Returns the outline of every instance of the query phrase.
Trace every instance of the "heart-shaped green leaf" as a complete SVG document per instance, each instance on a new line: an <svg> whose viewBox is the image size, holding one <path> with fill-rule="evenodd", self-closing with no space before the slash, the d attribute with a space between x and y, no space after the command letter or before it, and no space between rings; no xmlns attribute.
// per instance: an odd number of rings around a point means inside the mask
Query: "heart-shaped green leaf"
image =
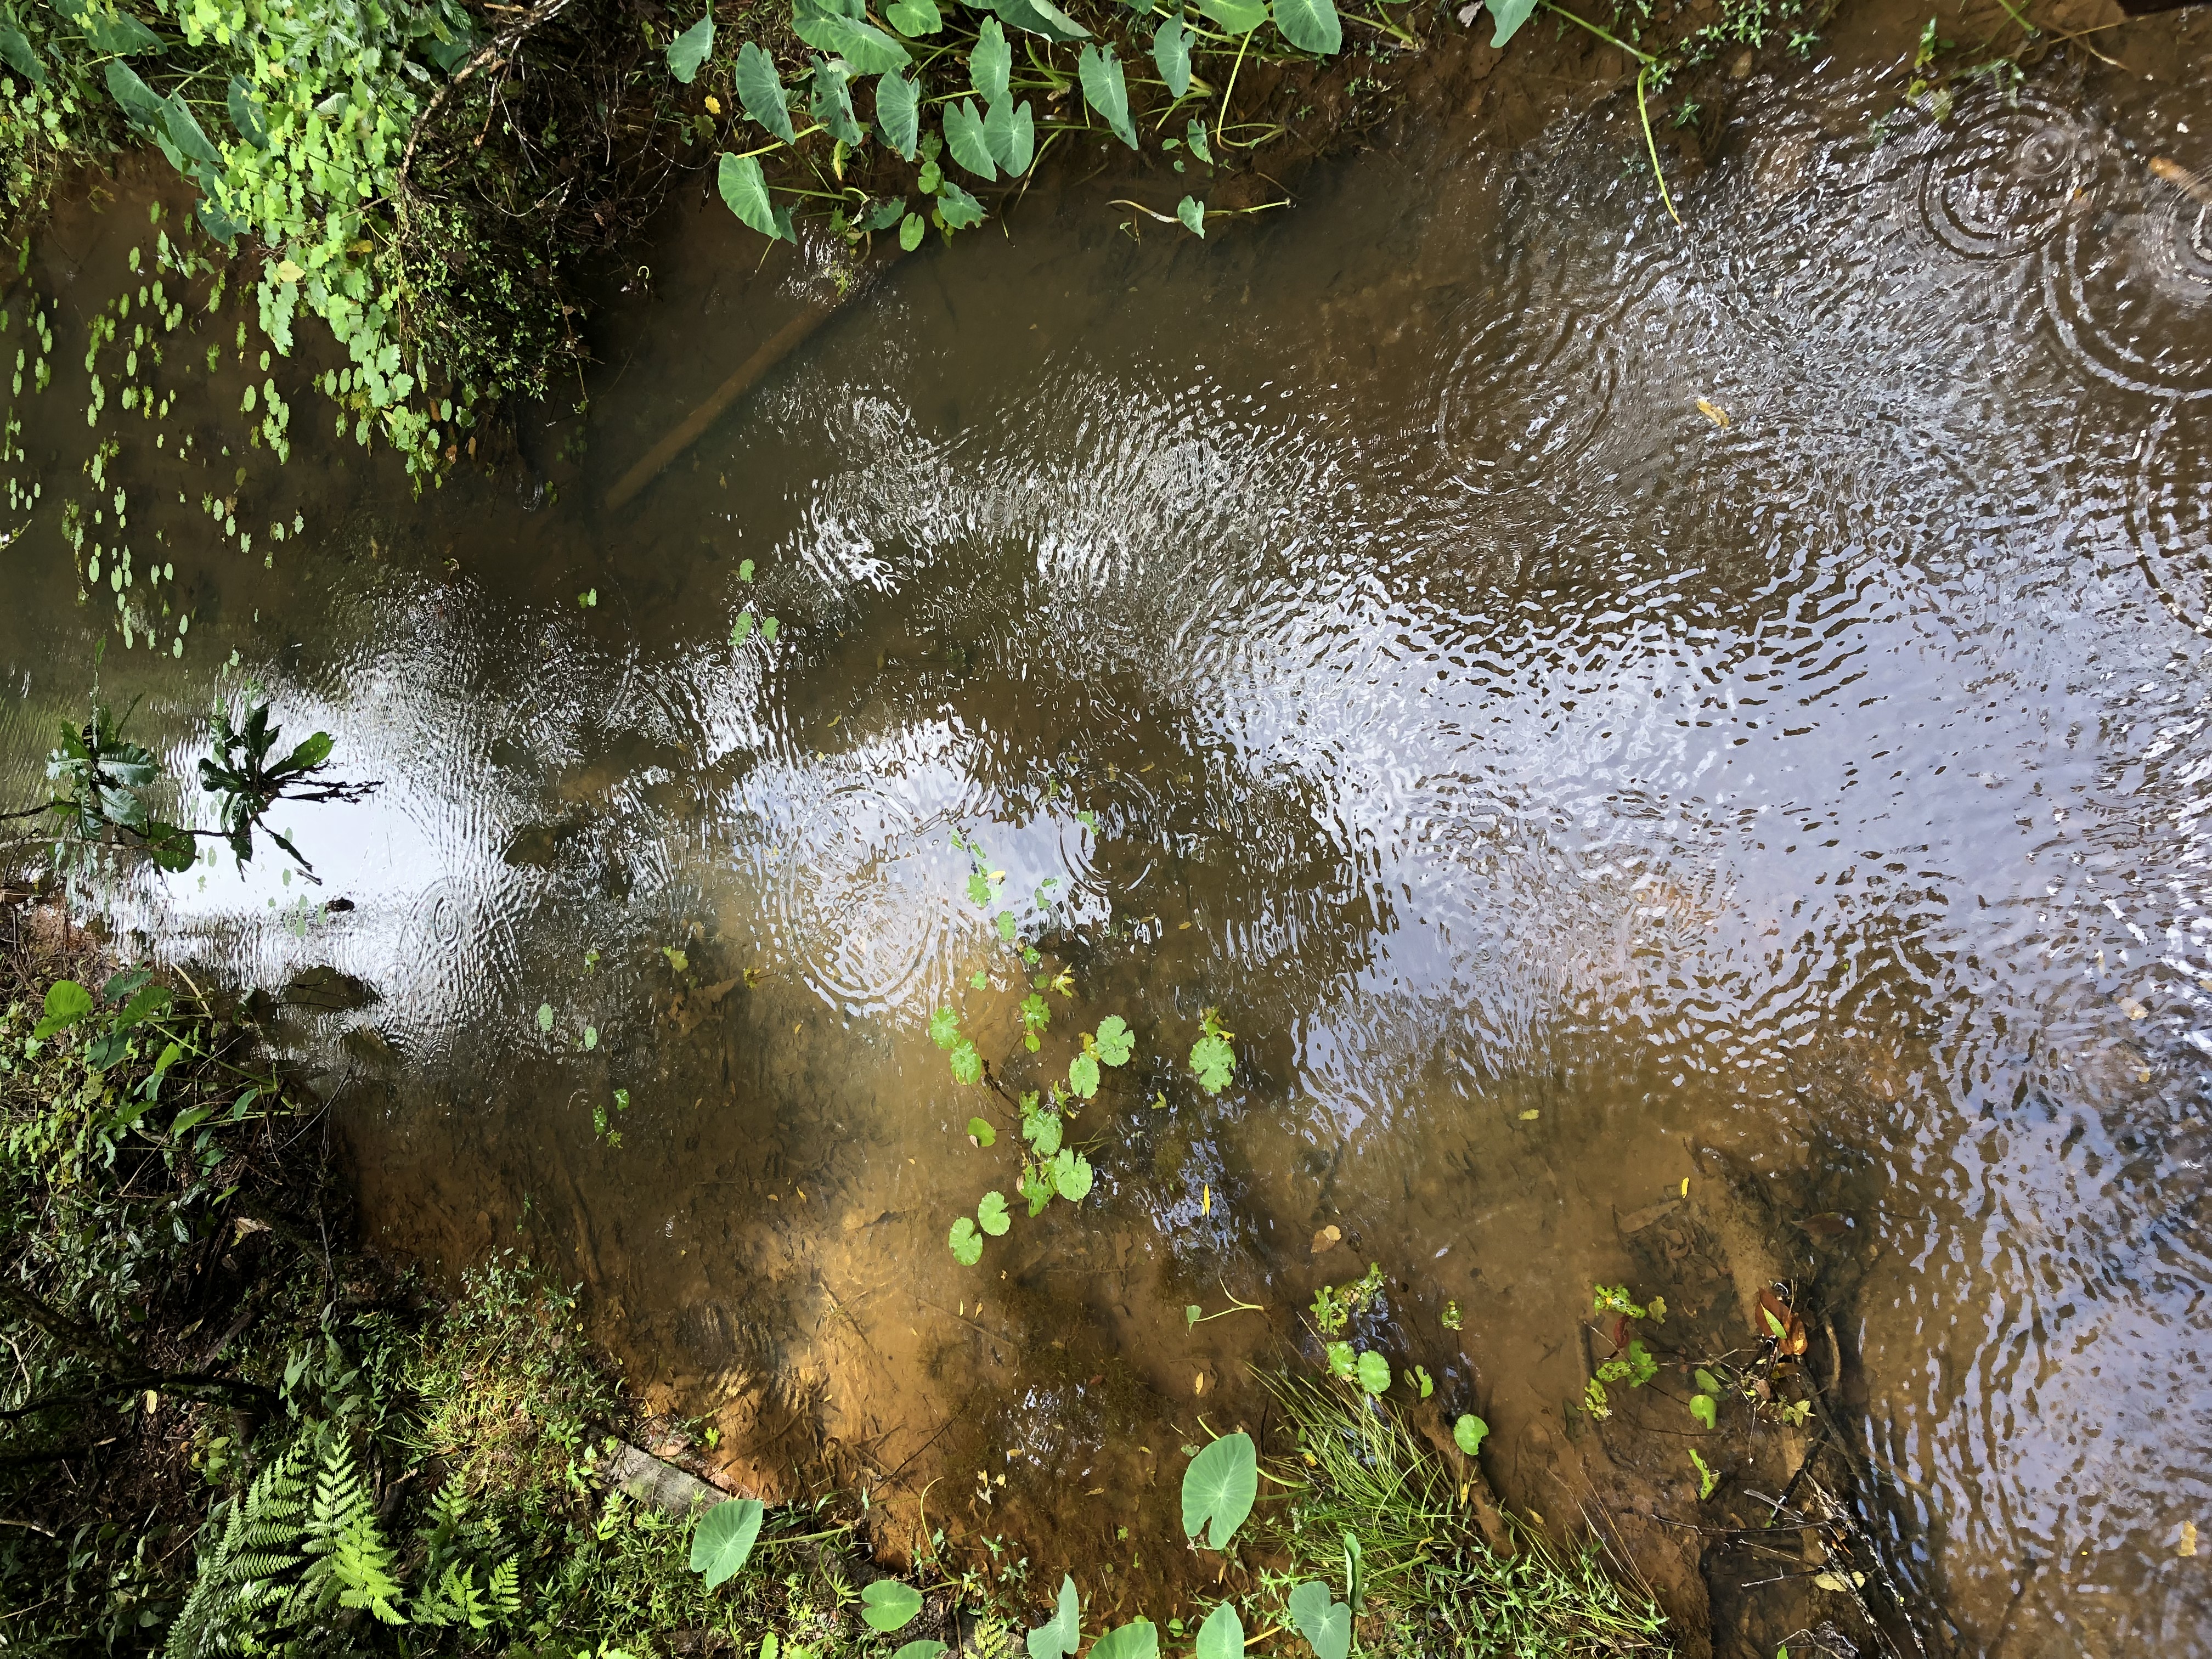
<svg viewBox="0 0 2212 1659"><path fill-rule="evenodd" d="M1249 1435L1242 1431L1219 1437L1198 1453L1185 1471L1182 1488L1182 1522L1187 1536L1195 1537L1202 1526L1207 1529L1206 1546L1217 1551L1224 1549L1252 1510L1258 1488L1256 1448Z"/></svg>
<svg viewBox="0 0 2212 1659"><path fill-rule="evenodd" d="M902 252L911 252L920 245L927 232L927 223L919 214L908 213L902 223L898 240Z"/></svg>
<svg viewBox="0 0 2212 1659"><path fill-rule="evenodd" d="M1245 1650L1245 1634L1238 1612L1232 1604L1224 1601L1212 1611L1197 1632L1195 1659L1241 1659Z"/></svg>
<svg viewBox="0 0 2212 1659"><path fill-rule="evenodd" d="M1158 1645L1157 1627L1149 1621L1140 1619L1103 1635L1093 1645L1089 1659L1157 1659Z"/></svg>
<svg viewBox="0 0 2212 1659"><path fill-rule="evenodd" d="M967 1127L967 1132L977 1143L980 1146L987 1148L995 1144L996 1136L995 1127L987 1121L979 1116L969 1118Z"/></svg>
<svg viewBox="0 0 2212 1659"><path fill-rule="evenodd" d="M1202 239L1206 234L1205 225L1206 211L1204 204L1194 197L1187 195L1177 204L1177 217L1186 228Z"/></svg>
<svg viewBox="0 0 2212 1659"><path fill-rule="evenodd" d="M988 181L996 178L996 169L984 127L984 118L972 99L945 106L941 117L947 150L954 161L969 173ZM988 886L985 890L985 902L990 897Z"/></svg>
<svg viewBox="0 0 2212 1659"><path fill-rule="evenodd" d="M1334 1601L1326 1583L1310 1580L1296 1587L1288 1599L1288 1608L1292 1622L1309 1644L1318 1659L1346 1659L1350 1649L1351 1611L1346 1604Z"/></svg>
<svg viewBox="0 0 2212 1659"><path fill-rule="evenodd" d="M1490 0L1489 9L1494 21L1492 48L1503 48L1533 15L1540 0Z"/></svg>
<svg viewBox="0 0 2212 1659"><path fill-rule="evenodd" d="M44 86L47 72L27 38L11 23L0 20L0 58L27 79L34 88Z"/></svg>
<svg viewBox="0 0 2212 1659"><path fill-rule="evenodd" d="M1130 118L1126 79L1122 66L1111 49L1086 45L1079 54L1079 74L1085 101L1130 149L1138 149L1138 140Z"/></svg>
<svg viewBox="0 0 2212 1659"><path fill-rule="evenodd" d="M773 240L796 240L789 233L786 222L780 218L769 197L760 162L754 157L725 154L720 157L718 176L719 191L728 208L743 223Z"/></svg>
<svg viewBox="0 0 2212 1659"><path fill-rule="evenodd" d="M903 160L911 162L915 159L919 140L919 82L895 74L881 76L876 82L875 116L888 143Z"/></svg>
<svg viewBox="0 0 2212 1659"><path fill-rule="evenodd" d="M886 21L900 33L911 38L925 37L938 33L943 27L943 18L933 0L895 0L885 12Z"/></svg>
<svg viewBox="0 0 2212 1659"><path fill-rule="evenodd" d="M1245 35L1260 27L1266 20L1267 13L1266 0L1197 0L1198 9L1218 22L1231 34Z"/></svg>
<svg viewBox="0 0 2212 1659"><path fill-rule="evenodd" d="M1001 103L1007 98L1012 53L999 19L987 16L980 27L977 42L971 52L969 66L972 87L988 106Z"/></svg>
<svg viewBox="0 0 2212 1659"><path fill-rule="evenodd" d="M91 991L76 981L64 979L57 981L47 989L44 1002L45 1017L33 1027L33 1036L41 1041L88 1017L94 1006Z"/></svg>
<svg viewBox="0 0 2212 1659"><path fill-rule="evenodd" d="M1002 1193L992 1191L986 1194L979 1202L977 1219L982 1232L992 1237L1000 1237L1007 1232L1011 1225L1006 1200Z"/></svg>
<svg viewBox="0 0 2212 1659"><path fill-rule="evenodd" d="M937 192L939 214L946 228L956 230L979 225L985 216L980 203L956 182L948 178L942 180Z"/></svg>
<svg viewBox="0 0 2212 1659"><path fill-rule="evenodd" d="M679 82L688 85L693 82L699 69L711 54L714 38L714 26L711 8L700 21L679 34L672 41L666 51L666 60L672 75Z"/></svg>
<svg viewBox="0 0 2212 1659"><path fill-rule="evenodd" d="M892 1659L939 1659L950 1650L944 1642L924 1638L904 1644L892 1656ZM764 1659L767 1652L763 1648Z"/></svg>
<svg viewBox="0 0 2212 1659"><path fill-rule="evenodd" d="M1176 17L1164 18L1155 31L1152 42L1152 56L1165 86L1172 97L1180 99L1188 93L1190 82L1190 33Z"/></svg>
<svg viewBox="0 0 2212 1659"><path fill-rule="evenodd" d="M987 113L984 124L985 139L993 160L1011 177L1019 177L1027 171L1035 155L1034 121L1030 105L1026 100L1017 106L1006 101L993 105ZM1012 915L1010 912L1000 915L1002 936L1012 943Z"/></svg>
<svg viewBox="0 0 2212 1659"><path fill-rule="evenodd" d="M270 146L267 131L251 94L251 88L242 77L234 75L228 83L226 106L234 127L244 140L256 149L265 149Z"/></svg>
<svg viewBox="0 0 2212 1659"><path fill-rule="evenodd" d="M695 1525L690 1558L690 1569L703 1576L708 1590L719 1587L741 1568L754 1547L764 1516L763 1505L756 1499L739 1498L725 1501L706 1510Z"/></svg>
<svg viewBox="0 0 2212 1659"><path fill-rule="evenodd" d="M1090 32L1049 0L988 0L988 9L997 14L1008 26L1021 28L1054 41L1066 42L1090 39Z"/></svg>
<svg viewBox="0 0 2212 1659"><path fill-rule="evenodd" d="M1708 1431L1715 1429L1717 1423L1717 1401L1712 1395L1698 1394L1692 1396L1689 1401L1689 1409L1694 1419Z"/></svg>
<svg viewBox="0 0 2212 1659"><path fill-rule="evenodd" d="M1453 1440L1461 1451L1469 1457L1476 1455L1484 1439L1489 1431L1488 1426L1483 1419L1471 1414L1462 1414L1455 1420L1453 1430Z"/></svg>
<svg viewBox="0 0 2212 1659"><path fill-rule="evenodd" d="M1323 57L1332 56L1341 49L1341 25L1332 0L1274 0L1274 15L1277 27L1286 40L1298 50Z"/></svg>
<svg viewBox="0 0 2212 1659"><path fill-rule="evenodd" d="M870 1583L862 1592L862 1619L872 1628L884 1634L894 1633L912 1621L921 1612L924 1601L918 1589L897 1579L884 1578Z"/></svg>
<svg viewBox="0 0 2212 1659"><path fill-rule="evenodd" d="M1064 1575L1052 1620L1028 1633L1027 1646L1030 1659L1063 1659L1076 1653L1080 1643L1080 1602L1072 1577Z"/></svg>
<svg viewBox="0 0 2212 1659"><path fill-rule="evenodd" d="M771 57L756 42L747 40L740 49L735 73L736 91L746 115L787 145L796 141L784 87Z"/></svg>
<svg viewBox="0 0 2212 1659"><path fill-rule="evenodd" d="M825 55L842 59L854 73L863 76L903 70L913 63L909 51L893 36L863 21L826 11L802 12L793 18L793 28L801 40Z"/></svg>
<svg viewBox="0 0 2212 1659"><path fill-rule="evenodd" d="M1089 1099L1095 1096L1100 1081L1100 1070L1097 1059L1089 1054L1080 1054L1072 1058L1068 1070L1069 1086L1073 1092L1081 1098Z"/></svg>
<svg viewBox="0 0 2212 1659"><path fill-rule="evenodd" d="M983 1248L982 1238L974 1220L963 1214L952 1224L948 1235L948 1247L957 1260L963 1266L975 1266L980 1261Z"/></svg>

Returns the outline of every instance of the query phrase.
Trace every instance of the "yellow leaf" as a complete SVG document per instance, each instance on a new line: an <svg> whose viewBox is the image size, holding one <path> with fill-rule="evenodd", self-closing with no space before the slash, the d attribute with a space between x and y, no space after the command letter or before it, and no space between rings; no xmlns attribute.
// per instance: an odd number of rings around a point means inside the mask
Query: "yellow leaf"
<svg viewBox="0 0 2212 1659"><path fill-rule="evenodd" d="M1730 418L1727 411L1701 396L1697 401L1698 409L1715 423L1717 428L1725 430L1730 427Z"/></svg>
<svg viewBox="0 0 2212 1659"><path fill-rule="evenodd" d="M1210 1216L1211 1198L1209 1183L1202 1188L1201 1217Z"/></svg>
<svg viewBox="0 0 2212 1659"><path fill-rule="evenodd" d="M1520 1121L1535 1121L1540 1116L1540 1110L1532 1108L1519 1114Z"/></svg>
<svg viewBox="0 0 2212 1659"><path fill-rule="evenodd" d="M277 279L283 283L298 283L306 274L303 269L288 257L280 261L276 272Z"/></svg>
<svg viewBox="0 0 2212 1659"><path fill-rule="evenodd" d="M1684 1177L1681 1182L1680 1188L1680 1195L1686 1198L1689 1188L1689 1177Z"/></svg>
<svg viewBox="0 0 2212 1659"><path fill-rule="evenodd" d="M2176 1552L2179 1556L2192 1557L2197 1554L2197 1528L2192 1520L2182 1522L2180 1540Z"/></svg>
<svg viewBox="0 0 2212 1659"><path fill-rule="evenodd" d="M721 106L716 96L708 94L704 100L706 109L710 115L719 117L721 113Z"/></svg>

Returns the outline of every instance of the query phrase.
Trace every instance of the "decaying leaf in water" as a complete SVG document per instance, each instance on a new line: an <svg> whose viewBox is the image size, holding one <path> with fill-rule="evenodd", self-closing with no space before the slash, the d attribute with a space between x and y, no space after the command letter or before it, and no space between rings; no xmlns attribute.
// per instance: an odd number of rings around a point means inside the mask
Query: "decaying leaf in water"
<svg viewBox="0 0 2212 1659"><path fill-rule="evenodd" d="M2197 1528L2193 1521L2185 1521L2182 1523L2180 1538L2176 1552L2178 1556L2192 1557L2197 1553Z"/></svg>
<svg viewBox="0 0 2212 1659"><path fill-rule="evenodd" d="M1731 423L1727 411L1705 398L1701 397L1697 400L1697 408L1718 428L1724 430L1729 428Z"/></svg>
<svg viewBox="0 0 2212 1659"><path fill-rule="evenodd" d="M1816 1239L1827 1241L1845 1236L1851 1229L1850 1218L1838 1212L1829 1212L1806 1217L1796 1224L1803 1231Z"/></svg>
<svg viewBox="0 0 2212 1659"><path fill-rule="evenodd" d="M1341 1242L1342 1233L1340 1227L1333 1224L1318 1230L1315 1234L1311 1244L1311 1255L1320 1255L1334 1248Z"/></svg>
<svg viewBox="0 0 2212 1659"><path fill-rule="evenodd" d="M1802 1319L1768 1286L1760 1291L1758 1307L1760 1334L1775 1340L1781 1353L1790 1356L1803 1355L1808 1346L1808 1336Z"/></svg>

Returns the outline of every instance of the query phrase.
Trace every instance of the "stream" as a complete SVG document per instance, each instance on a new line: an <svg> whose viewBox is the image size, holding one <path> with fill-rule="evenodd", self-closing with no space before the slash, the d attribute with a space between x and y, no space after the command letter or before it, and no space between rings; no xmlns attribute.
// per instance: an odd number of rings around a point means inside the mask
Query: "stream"
<svg viewBox="0 0 2212 1659"><path fill-rule="evenodd" d="M264 857L103 890L124 938L234 983L292 984L285 1018L328 1073L372 1239L454 1270L514 1247L563 1278L652 1405L712 1421L728 1480L777 1496L832 1478L1059 1571L1178 1583L1177 1447L1265 1411L1248 1366L1314 1362L1297 1317L1316 1289L1381 1263L1390 1287L1370 1340L1493 1431L1485 1461L1509 1502L1553 1507L1519 1449L1581 1397L1590 1286L1628 1275L1621 1218L1710 1190L1769 1191L1783 1258L1850 1260L1853 1422L1897 1561L1967 1652L2185 1652L2212 1646L2212 1595L2181 1528L2212 1522L2212 1272L2203 1235L2212 1030L2212 105L2199 78L1963 85L1948 122L1905 113L1892 69L1744 82L1678 231L1654 197L1629 106L1560 118L1534 144L1382 148L1316 173L1297 208L1195 240L1042 185L1010 222L896 261L629 503L605 505L623 472L838 276L690 197L593 327L599 366L524 425L516 447L419 499L299 386L287 467L248 447L228 313L170 353L225 357L163 427L125 415L109 477L90 490L78 359L167 178L155 171L60 212L28 275L61 303L54 389L26 393L1 635L0 787L32 799L56 722L81 720L93 677L179 771L212 696L262 684L289 733L325 727L370 802L280 813L322 886ZM1044 1085L1109 1013L1136 1041L1066 1130L1096 1172L1089 1196L1027 1214L1012 1096ZM127 491L132 586L81 603L59 503ZM1006 1092L956 1083L927 1024L952 1007ZM967 1267L946 1230L995 1189L1016 1213ZM1218 1096L1185 1063L1212 1009L1239 1061ZM1018 1003L1063 970L1040 1054L1024 1051ZM1791 1220L1832 1211L1844 1236L1813 1243Z"/></svg>

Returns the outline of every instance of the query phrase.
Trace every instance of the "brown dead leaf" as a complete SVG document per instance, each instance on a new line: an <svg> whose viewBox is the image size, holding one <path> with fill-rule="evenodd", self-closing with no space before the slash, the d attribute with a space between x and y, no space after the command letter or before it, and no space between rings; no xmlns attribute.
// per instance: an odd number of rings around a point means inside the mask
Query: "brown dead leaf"
<svg viewBox="0 0 2212 1659"><path fill-rule="evenodd" d="M1790 1356L1802 1355L1807 1352L1809 1339L1802 1321L1769 1286L1761 1288L1758 1305L1758 1322L1760 1336L1775 1340L1781 1353Z"/></svg>
<svg viewBox="0 0 2212 1659"><path fill-rule="evenodd" d="M1805 1217L1796 1224L1815 1239L1828 1241L1844 1237L1851 1229L1850 1218L1839 1212L1829 1212Z"/></svg>
<svg viewBox="0 0 2212 1659"><path fill-rule="evenodd" d="M1622 1235L1632 1235L1664 1218L1676 1209L1681 1201L1678 1199L1669 1199L1616 1218L1616 1228Z"/></svg>
<svg viewBox="0 0 2212 1659"><path fill-rule="evenodd" d="M1342 1240L1341 1228L1332 1224L1321 1228L1314 1234L1310 1249L1311 1254L1318 1255L1337 1246Z"/></svg>

